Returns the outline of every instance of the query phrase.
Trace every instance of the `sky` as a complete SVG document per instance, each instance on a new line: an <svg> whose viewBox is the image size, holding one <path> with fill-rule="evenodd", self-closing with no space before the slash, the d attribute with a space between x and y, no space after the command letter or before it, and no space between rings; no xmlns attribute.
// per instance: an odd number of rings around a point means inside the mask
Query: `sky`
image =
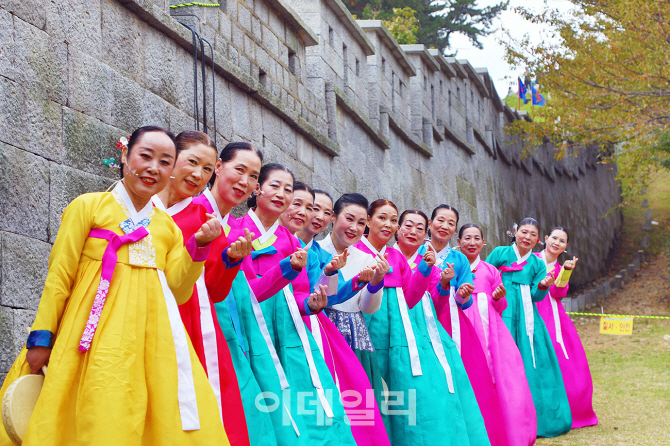
<svg viewBox="0 0 670 446"><path fill-rule="evenodd" d="M473 67L478 68L483 67L487 68L496 87L498 94L501 98L505 97L510 86L516 91L516 78L524 73L524 69L513 70L504 59L505 50L498 40L504 36L501 28L505 28L516 38L522 38L526 32L530 36L531 42L540 43L541 39L542 25L532 24L513 11L514 7L534 5L537 12L543 9L545 4L551 8L566 12L574 7L570 0L510 0L510 6L494 22L493 28L497 30L490 35L479 39L484 46L483 50L479 50L471 44L467 37L459 34L452 35L450 39L451 47L448 51L457 52L456 59L467 59ZM483 7L499 3L499 1L491 0L478 0L477 7ZM505 80L505 75L511 78Z"/></svg>

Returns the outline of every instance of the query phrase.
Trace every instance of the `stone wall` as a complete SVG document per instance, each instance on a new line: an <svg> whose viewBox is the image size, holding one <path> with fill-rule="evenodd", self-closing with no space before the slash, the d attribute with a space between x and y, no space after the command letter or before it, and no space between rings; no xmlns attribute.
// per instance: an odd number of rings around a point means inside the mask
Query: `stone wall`
<svg viewBox="0 0 670 446"><path fill-rule="evenodd" d="M373 199L386 196L402 208L415 207L428 212L438 203L450 203L460 210L462 223L473 221L484 225L488 249L506 241L505 231L523 216L536 216L545 230L558 223L572 230L570 252L582 259L572 281L578 286L602 273L621 226L621 213L602 218L620 199L615 166L598 164L596 151L586 150L555 162L551 145L539 146L531 158L520 158L521 145L503 131L511 121L529 118L505 106L495 92L489 72L474 68L466 61L447 58L420 45L399 46L379 21L354 21L340 0L222 0L220 7L170 7L170 0L70 0L66 2L0 0L0 256L0 374L6 373L25 339L25 328L32 322L46 275L49 251L58 231L61 213L69 202L83 192L105 190L117 176L103 166L100 159L118 156L114 141L142 125L163 125L176 133L195 126L192 33L179 22L190 26L212 45L212 58L206 45L207 125L210 136L216 132L219 147L232 140L249 140L263 149L267 160L285 163L303 180L336 195L355 190ZM213 124L212 81L216 92L216 129ZM203 92L199 81L197 98L202 110Z"/></svg>

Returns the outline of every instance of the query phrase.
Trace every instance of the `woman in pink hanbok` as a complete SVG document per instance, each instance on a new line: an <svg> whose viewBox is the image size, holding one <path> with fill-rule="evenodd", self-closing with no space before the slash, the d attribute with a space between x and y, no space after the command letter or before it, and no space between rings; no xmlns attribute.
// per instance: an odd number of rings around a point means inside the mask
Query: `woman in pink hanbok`
<svg viewBox="0 0 670 446"><path fill-rule="evenodd" d="M538 312L544 321L554 346L563 377L572 415L572 429L599 424L592 405L593 384L587 359L579 336L570 318L561 304L561 299L566 296L569 288L568 281L578 259L566 260L562 267L557 261L558 257L566 250L569 239L568 233L562 227L554 227L545 238L546 246L544 251L535 254L543 259L547 267L547 273L553 273L556 280L549 290L549 298L537 303Z"/></svg>
<svg viewBox="0 0 670 446"><path fill-rule="evenodd" d="M502 283L501 274L496 268L480 259L484 238L480 227L469 222L460 228L457 241L463 254L468 258L473 276L474 290L472 294L473 304L463 311L471 322L483 347L490 372L495 384L501 409L501 416L505 425L509 444L518 446L535 444L537 428L536 412L525 373L523 362L517 346L509 331L500 316L507 306L505 287Z"/></svg>

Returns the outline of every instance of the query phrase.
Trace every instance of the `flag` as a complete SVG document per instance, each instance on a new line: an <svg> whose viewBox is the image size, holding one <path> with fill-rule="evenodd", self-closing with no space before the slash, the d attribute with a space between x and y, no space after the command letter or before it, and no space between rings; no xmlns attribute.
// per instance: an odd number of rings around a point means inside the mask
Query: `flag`
<svg viewBox="0 0 670 446"><path fill-rule="evenodd" d="M527 90L521 78L519 76L518 81L518 95L521 100L523 100L524 104L528 103L528 100L526 96L527 94Z"/></svg>
<svg viewBox="0 0 670 446"><path fill-rule="evenodd" d="M539 93L536 88L534 84L531 84L532 98L532 104L534 105L541 106L545 106L546 102L544 96Z"/></svg>

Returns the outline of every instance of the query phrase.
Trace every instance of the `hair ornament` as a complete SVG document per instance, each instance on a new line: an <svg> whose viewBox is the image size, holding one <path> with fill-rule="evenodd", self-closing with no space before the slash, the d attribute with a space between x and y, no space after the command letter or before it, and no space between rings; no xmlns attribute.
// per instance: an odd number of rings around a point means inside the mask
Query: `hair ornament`
<svg viewBox="0 0 670 446"><path fill-rule="evenodd" d="M541 240L542 239L538 237L538 244L543 245L541 246L545 246L545 243Z"/></svg>
<svg viewBox="0 0 670 446"><path fill-rule="evenodd" d="M124 149L128 150L128 138L122 136L116 144L117 149L123 150Z"/></svg>
<svg viewBox="0 0 670 446"><path fill-rule="evenodd" d="M518 227L517 223L514 223L513 225L513 229L511 232L510 230L506 231L506 233L510 238L514 239L516 231L517 231Z"/></svg>
<svg viewBox="0 0 670 446"><path fill-rule="evenodd" d="M102 162L104 165L113 170L118 170L122 169L120 164L116 164L116 160L115 158L112 158L108 159L103 159Z"/></svg>

